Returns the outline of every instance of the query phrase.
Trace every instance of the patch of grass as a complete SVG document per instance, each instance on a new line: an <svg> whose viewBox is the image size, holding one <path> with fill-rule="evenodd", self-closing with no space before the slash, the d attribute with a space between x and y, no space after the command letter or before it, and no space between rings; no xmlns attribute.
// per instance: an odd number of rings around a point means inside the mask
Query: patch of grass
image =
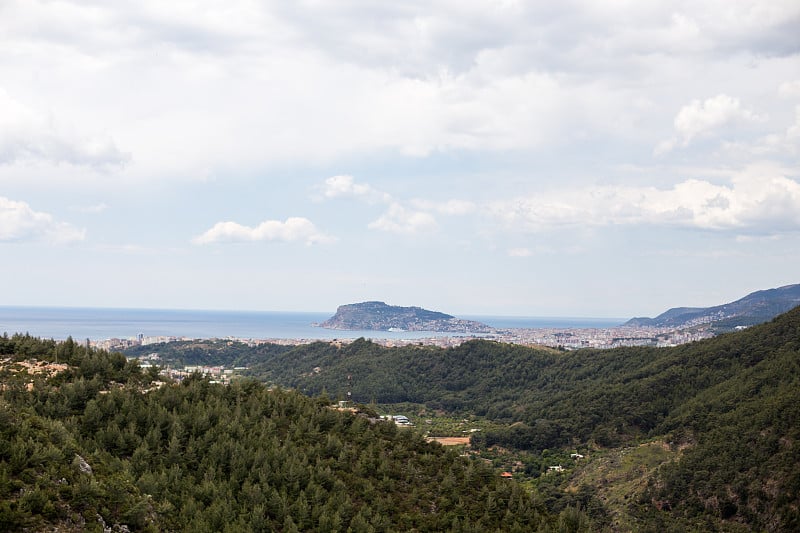
<svg viewBox="0 0 800 533"><path fill-rule="evenodd" d="M615 529L622 531L633 531L637 529L635 519L629 512L630 506L635 503L660 465L678 458L680 452L672 451L664 441L657 440L630 447L594 451L583 459L584 464L575 469L565 488L567 492L577 493L583 485L594 488L599 499L607 509Z"/></svg>

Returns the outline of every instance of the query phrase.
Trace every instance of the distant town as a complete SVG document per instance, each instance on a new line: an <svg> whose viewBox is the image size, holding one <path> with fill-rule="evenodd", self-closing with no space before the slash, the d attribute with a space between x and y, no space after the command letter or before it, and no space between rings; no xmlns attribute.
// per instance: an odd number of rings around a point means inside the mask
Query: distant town
<svg viewBox="0 0 800 533"><path fill-rule="evenodd" d="M469 340L480 339L530 346L542 346L559 349L570 350L585 348L605 349L626 346L644 346L663 347L674 346L712 337L716 335L710 326L701 324L685 329L645 326L622 326L610 328L521 328L493 329L490 333L472 334L437 335L425 338L404 339L370 338L372 342L389 347L409 345L413 344L446 347L457 346ZM170 336L147 336L141 334L133 338L113 338L97 341L89 341L92 346L110 351L127 349L136 346L142 346L181 341L198 340L193 338ZM251 346L265 344L298 345L319 342L321 339L251 338L226 337L220 340L245 343ZM355 340L331 338L321 341L339 344L346 344Z"/></svg>
<svg viewBox="0 0 800 533"><path fill-rule="evenodd" d="M401 339L373 338L371 342L387 347L398 347L408 345L438 346L444 348L454 347L471 340L478 339L529 346L547 347L562 350L574 350L587 348L604 349L626 346L641 346L668 347L712 337L714 333L708 325L701 325L679 330L673 328L645 326L622 326L610 328L529 328L493 329L489 334L434 336L426 338ZM229 365L190 365L174 366L168 361L162 361L157 347L165 343L192 341L220 341L230 343L244 343L251 347L265 344L300 345L316 342L328 342L340 345L348 344L356 339L295 339L273 338L260 339L231 337L206 339L170 336L147 336L140 334L133 338L115 338L98 341L86 340L91 346L111 351L123 351L134 347L153 346L152 352L134 357L142 368L158 367L161 374L178 381L197 373L206 377L213 383L228 384L246 371L248 367L237 367Z"/></svg>

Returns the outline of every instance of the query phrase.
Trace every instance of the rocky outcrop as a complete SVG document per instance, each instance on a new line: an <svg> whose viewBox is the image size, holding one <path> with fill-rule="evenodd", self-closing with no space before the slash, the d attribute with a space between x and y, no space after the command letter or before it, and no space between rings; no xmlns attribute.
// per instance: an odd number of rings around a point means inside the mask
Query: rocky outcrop
<svg viewBox="0 0 800 533"><path fill-rule="evenodd" d="M423 309L419 307L407 307L393 306L377 301L341 305L334 316L319 325L324 328L341 330L396 331L420 331L466 333L488 333L492 331L491 327L479 322L460 319L444 313Z"/></svg>

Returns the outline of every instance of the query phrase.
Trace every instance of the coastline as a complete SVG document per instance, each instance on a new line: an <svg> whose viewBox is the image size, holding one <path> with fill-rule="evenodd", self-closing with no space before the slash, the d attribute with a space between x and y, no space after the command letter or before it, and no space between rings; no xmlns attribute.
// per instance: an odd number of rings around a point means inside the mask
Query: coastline
<svg viewBox="0 0 800 533"><path fill-rule="evenodd" d="M403 340L417 340L432 337L458 337L463 335L445 332L413 331L330 330L318 326L333 314L329 312L235 311L141 309L75 307L74 308L48 307L0 306L0 334L29 333L33 336L63 340L70 336L76 340L135 339L139 337L211 338L325 340L365 338ZM498 330L526 326L533 329L553 326L575 329L586 327L619 325L619 319L508 317L491 316L482 321Z"/></svg>

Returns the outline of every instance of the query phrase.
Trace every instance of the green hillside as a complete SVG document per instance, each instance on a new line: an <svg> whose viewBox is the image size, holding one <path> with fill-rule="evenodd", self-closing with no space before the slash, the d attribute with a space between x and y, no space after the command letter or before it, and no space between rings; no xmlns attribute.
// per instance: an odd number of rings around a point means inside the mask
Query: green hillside
<svg viewBox="0 0 800 533"><path fill-rule="evenodd" d="M355 400L383 403L412 402L454 413L470 413L509 423L506 428L473 436L473 445L484 448L495 445L533 451L579 445L610 448L662 437L680 452L680 461L668 463L652 476L646 493L640 494L641 512L650 519L667 516L688 518L712 517L721 523L745 524L758 530L800 530L800 447L800 307L769 322L747 330L673 348L628 348L562 353L475 340L449 350L421 347L386 349L363 340L338 348L323 343L301 347L259 364L253 370L265 378L314 393L325 390L332 395L341 395L347 386L344 376L351 375ZM648 509L656 506L664 511L651 515Z"/></svg>
<svg viewBox="0 0 800 533"><path fill-rule="evenodd" d="M0 531L201 531L476 531L586 531L586 518L573 509L554 516L516 483L502 479L482 461L466 459L393 424L356 413L333 410L326 401L244 380L224 387L194 376L178 384L155 383L156 372L144 373L120 355L87 350L70 341L60 344L24 336L0 338ZM57 360L66 366L43 365Z"/></svg>
<svg viewBox="0 0 800 533"><path fill-rule="evenodd" d="M178 385L153 385L157 370L144 372L121 356L22 336L0 338L2 393L0 397L0 530L99 530L101 522L126 525L135 530L418 531L520 530L667 531L800 531L800 307L768 323L703 341L672 348L630 348L565 352L474 340L451 350L417 346L386 349L362 339L343 346L321 343L294 347L254 346L225 342L179 343L154 347L166 359L200 363L249 364L251 375L270 384L297 388L312 397L243 380L224 387L193 377ZM331 410L328 399L343 398L351 388L355 402L414 406L455 419L476 420L484 430L472 435L473 457L467 458L424 441L416 430L369 419L375 415ZM70 367L50 377L21 366L26 360L56 360ZM514 469L514 481L499 479L499 467ZM576 449L586 458L570 459Z"/></svg>

